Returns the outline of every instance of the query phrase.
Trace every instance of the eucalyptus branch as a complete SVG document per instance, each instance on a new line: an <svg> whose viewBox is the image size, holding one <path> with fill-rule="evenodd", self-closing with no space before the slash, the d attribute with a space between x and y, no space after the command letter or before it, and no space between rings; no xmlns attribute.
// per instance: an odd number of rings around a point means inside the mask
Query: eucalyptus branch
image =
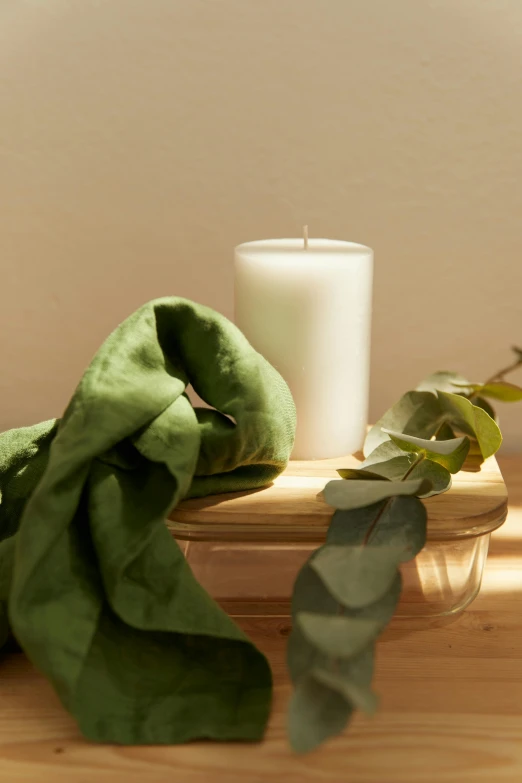
<svg viewBox="0 0 522 783"><path fill-rule="evenodd" d="M451 484L451 475L462 469L473 441L473 452L481 461L495 453L503 442L494 411L485 397L509 402L522 399L522 389L503 380L507 374L522 365L522 349L516 348L517 360L481 384L472 384L456 373L438 372L424 380L415 391L408 392L371 428L364 445L365 461L357 468L339 469L341 479L328 482L323 493L325 501L335 509L324 545L314 552L297 577L292 598L293 625L288 648L288 663L294 687L289 714L289 731L292 747L301 752L309 751L343 729L355 708L371 713L376 709L376 698L371 689L374 648L377 638L393 616L401 592L400 564L415 557L426 544L427 514L421 498L447 491Z"/></svg>

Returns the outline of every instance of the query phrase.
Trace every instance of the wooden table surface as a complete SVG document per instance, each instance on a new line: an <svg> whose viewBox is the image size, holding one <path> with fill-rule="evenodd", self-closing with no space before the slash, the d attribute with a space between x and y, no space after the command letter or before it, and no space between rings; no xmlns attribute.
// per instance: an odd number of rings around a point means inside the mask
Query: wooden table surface
<svg viewBox="0 0 522 783"><path fill-rule="evenodd" d="M298 758L289 750L285 734L285 713L290 690L285 671L285 649L289 623L281 619L249 621L245 628L271 660L275 681L274 708L265 741L257 745L196 743L175 747L121 747L94 745L84 741L44 678L35 671L22 654L5 655L0 661L0 783L117 783L239 783L327 781L341 783L522 783L522 457L508 456L498 458L510 493L510 510L507 523L493 534L481 594L461 616L443 626L408 628L406 621L390 626L378 645L376 689L381 696L381 709L372 720L358 715L345 734L313 754Z"/></svg>

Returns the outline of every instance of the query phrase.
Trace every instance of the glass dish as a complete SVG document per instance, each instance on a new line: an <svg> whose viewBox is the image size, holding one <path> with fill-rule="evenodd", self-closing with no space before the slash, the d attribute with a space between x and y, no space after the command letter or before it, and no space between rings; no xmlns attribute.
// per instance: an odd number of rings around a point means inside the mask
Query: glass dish
<svg viewBox="0 0 522 783"><path fill-rule="evenodd" d="M353 456L344 459L291 463L285 473L266 489L185 501L174 511L168 524L199 581L231 616L289 616L292 588L298 571L308 557L324 540L333 510L323 502L321 490L329 479L337 476L336 467L354 467L358 463ZM495 458L490 458L477 470L465 470L455 476L449 492L425 500L428 513L428 539L425 548L415 559L402 565L403 591L396 618L441 617L459 613L475 598L480 588L491 532L504 522L507 512L507 492Z"/></svg>

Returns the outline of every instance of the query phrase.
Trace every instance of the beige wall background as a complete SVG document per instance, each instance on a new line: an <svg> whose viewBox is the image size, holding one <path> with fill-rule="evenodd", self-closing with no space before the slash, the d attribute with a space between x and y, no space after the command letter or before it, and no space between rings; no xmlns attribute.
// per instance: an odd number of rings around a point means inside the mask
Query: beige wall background
<svg viewBox="0 0 522 783"><path fill-rule="evenodd" d="M232 315L233 246L249 239L294 235L308 222L312 235L357 240L375 248L376 266L371 410L373 418L432 369L455 368L479 380L510 360L509 345L522 339L522 3L518 0L78 0L0 0L0 248L1 270L0 349L0 429L60 415L81 373L102 340L117 323L148 298L172 294L194 298ZM501 407L506 449L522 448L522 406Z"/></svg>

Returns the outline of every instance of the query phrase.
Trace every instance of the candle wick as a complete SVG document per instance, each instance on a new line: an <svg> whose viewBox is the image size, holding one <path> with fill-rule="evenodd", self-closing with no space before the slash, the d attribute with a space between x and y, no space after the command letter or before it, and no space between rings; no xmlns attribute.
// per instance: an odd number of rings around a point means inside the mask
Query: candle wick
<svg viewBox="0 0 522 783"><path fill-rule="evenodd" d="M304 250L308 250L308 225L304 225L303 228Z"/></svg>

